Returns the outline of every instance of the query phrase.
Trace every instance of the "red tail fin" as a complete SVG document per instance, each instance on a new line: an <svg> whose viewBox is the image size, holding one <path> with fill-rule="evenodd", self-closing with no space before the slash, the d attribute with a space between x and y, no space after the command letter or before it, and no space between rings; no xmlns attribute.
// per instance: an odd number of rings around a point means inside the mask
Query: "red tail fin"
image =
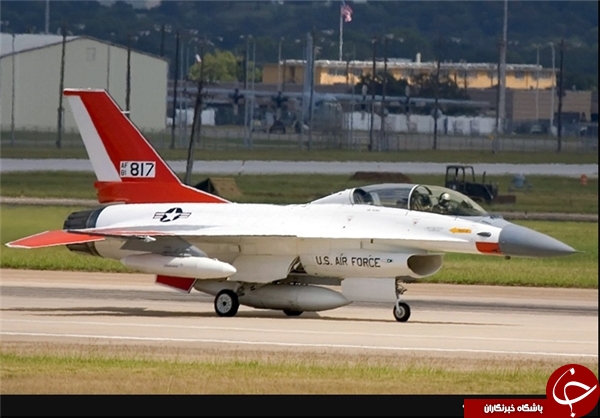
<svg viewBox="0 0 600 418"><path fill-rule="evenodd" d="M64 89L64 95L68 97L71 108L98 181L94 185L97 191L99 203L123 202L128 203L196 202L215 203L225 203L229 201L183 184L180 180L109 95L106 91L94 89Z"/></svg>

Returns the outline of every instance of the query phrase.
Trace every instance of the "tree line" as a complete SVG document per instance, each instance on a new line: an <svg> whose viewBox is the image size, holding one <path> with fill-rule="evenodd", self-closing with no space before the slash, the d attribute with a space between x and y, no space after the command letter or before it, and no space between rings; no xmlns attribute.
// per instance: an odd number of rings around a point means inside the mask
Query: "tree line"
<svg viewBox="0 0 600 418"><path fill-rule="evenodd" d="M71 35L84 35L123 45L131 43L133 48L173 60L175 55L175 35L179 30L181 47L186 49L185 60L192 66L200 39L210 40L211 47L206 52L215 56L220 52L230 52L239 67L250 44L255 48L257 65L277 61L279 56L284 59L302 59L307 31L316 31L317 59L339 59L339 1L164 1L152 9L140 9L120 0L108 5L94 1L50 1L49 33L60 33L63 23ZM357 2L347 1L353 10L352 21L344 24L344 59L372 60L372 41L387 36L389 57L414 59L419 52L423 61L431 61L441 55L445 61L497 62L502 29L503 1L379 1ZM565 39L565 85L570 88L598 90L598 1L521 1L511 0L508 4L508 30L507 63L535 64L539 53L539 63L547 68L552 66L551 42L556 47L561 39ZM38 33L44 31L46 1L29 1L5 0L0 3L3 32ZM439 38L445 39L443 50L439 51L437 45Z"/></svg>

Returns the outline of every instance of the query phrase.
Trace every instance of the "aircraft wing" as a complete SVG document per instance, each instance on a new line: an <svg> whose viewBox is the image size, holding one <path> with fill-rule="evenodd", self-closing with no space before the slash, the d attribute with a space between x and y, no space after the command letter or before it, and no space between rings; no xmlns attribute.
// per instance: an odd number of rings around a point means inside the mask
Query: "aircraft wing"
<svg viewBox="0 0 600 418"><path fill-rule="evenodd" d="M263 225L248 226L241 229L237 227L214 225L181 225L176 228L159 225L116 227L104 227L48 231L11 242L6 246L20 248L36 248L99 241L109 238L124 239L132 243L136 243L135 248L126 248L140 251L157 252L164 252L168 246L172 252L179 252L174 249L178 248L184 251L189 246L189 242L210 244L221 243L237 244L242 240L254 239L317 238L323 238L319 227L299 234L291 229L287 232L286 225ZM450 237L422 236L418 234L402 241L410 248L410 241L418 241L422 239L452 241ZM353 232L349 230L331 232L330 239L340 239L357 238ZM389 239L385 235L372 238L381 241L385 241Z"/></svg>
<svg viewBox="0 0 600 418"><path fill-rule="evenodd" d="M246 227L242 232L239 228L235 228L224 226L200 226L178 227L177 229L167 228L162 228L159 226L149 226L150 227L98 228L91 228L68 230L69 233L74 235L81 234L85 236L92 236L108 238L144 238L150 241L154 238L161 237L183 237L190 238L197 237L201 238L206 237L242 238L243 237L270 237L274 238L293 237L297 237L296 234L278 232L274 229L265 229L262 227Z"/></svg>
<svg viewBox="0 0 600 418"><path fill-rule="evenodd" d="M263 225L247 226L242 229L236 226L225 226L215 225L199 226L193 225L174 228L165 226L163 230L160 226L112 228L88 228L68 231L73 234L82 234L90 237L117 238L126 239L131 238L142 245L159 240L166 243L165 239L179 239L185 242L192 242L197 245L208 244L231 244L236 245L243 241L250 242L266 239L270 240L292 238L310 239L323 238L322 229L318 227L298 233L292 228L287 230L285 225ZM413 244L424 240L446 242L462 242L464 238L445 236L428 232L417 233L399 240L384 233L374 233L371 239L380 243L394 241L395 245L407 248L413 248ZM336 231L330 231L328 238L333 239L356 239L364 236L348 229ZM137 249L143 251L154 251L145 246Z"/></svg>
<svg viewBox="0 0 600 418"><path fill-rule="evenodd" d="M22 248L29 249L81 243L100 241L105 239L105 237L101 235L80 233L75 233L64 230L54 230L50 231L47 231L19 239L5 244L9 247L14 248Z"/></svg>
<svg viewBox="0 0 600 418"><path fill-rule="evenodd" d="M131 242L141 241L147 244L161 239L160 243L169 242L171 246L175 238L187 243L183 238L201 237L211 242L234 242L242 238L254 237L271 238L295 237L296 235L276 234L266 231L248 231L241 235L239 230L232 231L228 228L216 227L199 232L194 230L172 231L164 231L147 228L95 228L80 230L55 230L47 231L6 243L9 248L21 248L30 249L100 241L110 238L134 239ZM135 250L154 252L150 246L139 247Z"/></svg>

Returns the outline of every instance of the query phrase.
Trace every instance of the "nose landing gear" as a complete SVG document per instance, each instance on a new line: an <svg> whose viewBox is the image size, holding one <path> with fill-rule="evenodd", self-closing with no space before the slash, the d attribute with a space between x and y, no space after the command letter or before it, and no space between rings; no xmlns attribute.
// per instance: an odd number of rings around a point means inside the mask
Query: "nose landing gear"
<svg viewBox="0 0 600 418"><path fill-rule="evenodd" d="M397 300L394 306L393 310L393 314L395 318L398 322L404 322L408 321L409 317L410 317L411 313L409 305L401 301L401 295L405 293L407 289L401 284L401 280L397 278L395 283Z"/></svg>

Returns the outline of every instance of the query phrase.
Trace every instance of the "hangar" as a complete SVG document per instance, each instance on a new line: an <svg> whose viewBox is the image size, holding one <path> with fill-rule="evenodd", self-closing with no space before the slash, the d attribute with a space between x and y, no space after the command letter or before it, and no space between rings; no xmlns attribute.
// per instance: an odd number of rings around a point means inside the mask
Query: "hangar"
<svg viewBox="0 0 600 418"><path fill-rule="evenodd" d="M50 132L57 132L60 101L63 36L46 34L17 34L1 33L0 66L0 107L2 130L6 131L14 126L15 130L30 130ZM99 88L108 90L122 109L126 109L128 48L86 36L66 36L64 46L64 88ZM166 102L168 71L168 62L160 57L130 49L129 59L130 67L130 113L132 121L143 131L149 132L164 130L166 123ZM64 132L77 132L73 116L66 100L62 100Z"/></svg>

